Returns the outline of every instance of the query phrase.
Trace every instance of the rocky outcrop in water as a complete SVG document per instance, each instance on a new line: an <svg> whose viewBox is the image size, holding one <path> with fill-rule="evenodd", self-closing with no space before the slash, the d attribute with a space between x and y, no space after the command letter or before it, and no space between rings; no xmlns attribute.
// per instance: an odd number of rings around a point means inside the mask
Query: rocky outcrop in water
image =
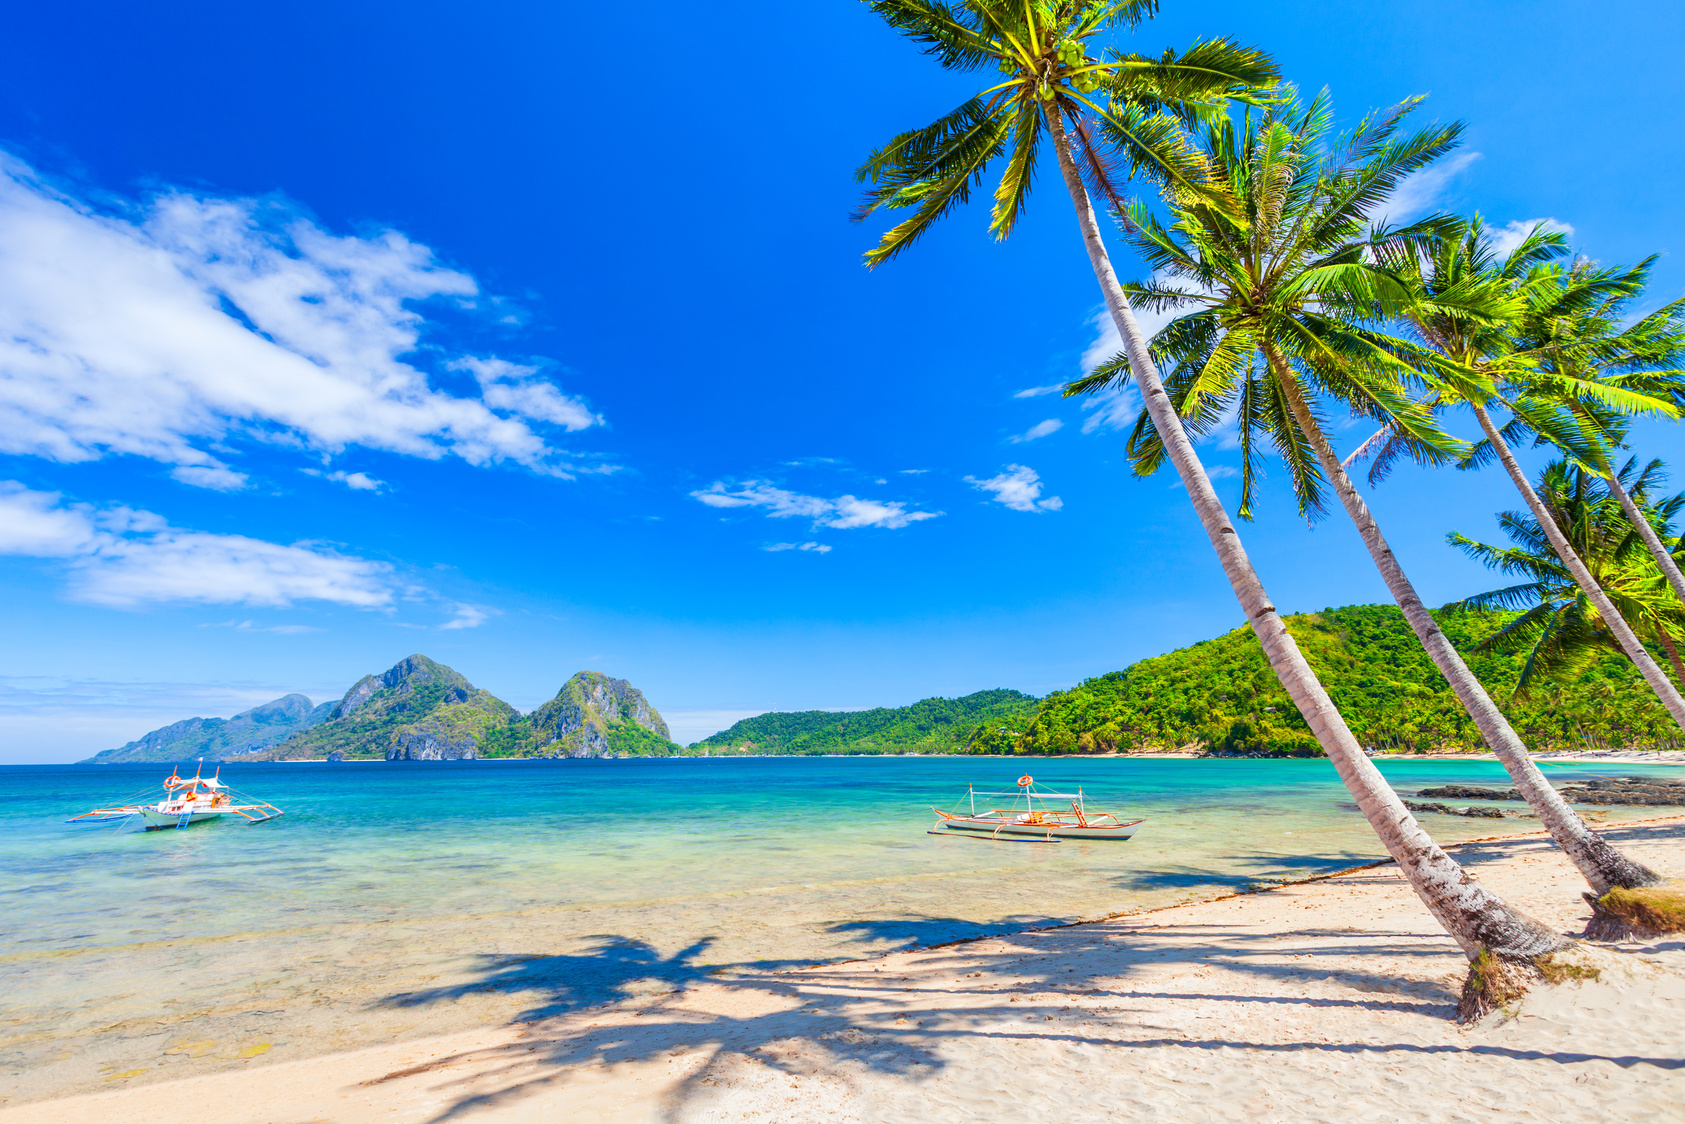
<svg viewBox="0 0 1685 1124"><path fill-rule="evenodd" d="M665 755L679 750L670 740L668 726L640 691L624 680L615 679L597 672L583 671L571 677L554 698L527 716L528 745L544 756L574 758Z"/></svg>
<svg viewBox="0 0 1685 1124"><path fill-rule="evenodd" d="M243 760L304 760L328 757L340 760L466 760L485 755L488 748L508 744L521 717L513 707L469 682L457 671L417 653L384 672L363 677L333 706L325 721L264 752L245 756Z"/></svg>
<svg viewBox="0 0 1685 1124"><path fill-rule="evenodd" d="M325 721L337 704L325 703L316 707L306 695L292 693L226 719L194 717L157 729L119 748L100 752L84 763L176 763L202 758L207 761L221 761L261 751L280 743L296 733Z"/></svg>
<svg viewBox="0 0 1685 1124"><path fill-rule="evenodd" d="M1440 803L1421 802L1404 800L1404 805L1413 812L1423 812L1477 818L1503 819L1505 814L1502 810L1490 807L1472 806L1459 809Z"/></svg>
<svg viewBox="0 0 1685 1124"><path fill-rule="evenodd" d="M1564 798L1571 803L1607 806L1685 806L1685 779L1627 776L1623 777L1604 777L1562 783L1555 786ZM1416 795L1423 797L1504 801L1519 801L1523 798L1517 789L1500 789L1462 785L1447 785L1420 790Z"/></svg>

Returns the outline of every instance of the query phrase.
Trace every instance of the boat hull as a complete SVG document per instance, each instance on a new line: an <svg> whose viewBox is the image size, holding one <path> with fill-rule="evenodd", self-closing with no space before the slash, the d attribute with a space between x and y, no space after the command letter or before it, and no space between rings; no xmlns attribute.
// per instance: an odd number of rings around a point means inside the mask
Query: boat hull
<svg viewBox="0 0 1685 1124"><path fill-rule="evenodd" d="M181 826L182 814L162 812L151 808L141 810L140 814L145 822L147 831ZM219 818L222 814L221 810L194 811L188 815L188 824Z"/></svg>
<svg viewBox="0 0 1685 1124"><path fill-rule="evenodd" d="M954 817L942 821L937 827L950 831L961 831L1018 838L1039 838L1128 840L1143 821L1126 822L1119 825L1036 824L962 817Z"/></svg>

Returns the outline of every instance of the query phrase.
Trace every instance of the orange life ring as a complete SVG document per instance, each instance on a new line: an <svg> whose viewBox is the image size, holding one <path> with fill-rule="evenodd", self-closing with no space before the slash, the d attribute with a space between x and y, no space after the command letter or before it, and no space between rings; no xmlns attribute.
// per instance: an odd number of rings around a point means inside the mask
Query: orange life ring
<svg viewBox="0 0 1685 1124"><path fill-rule="evenodd" d="M1031 775L1024 775L1019 778L1017 782L1018 786L1023 787L1031 785L1033 782Z"/></svg>

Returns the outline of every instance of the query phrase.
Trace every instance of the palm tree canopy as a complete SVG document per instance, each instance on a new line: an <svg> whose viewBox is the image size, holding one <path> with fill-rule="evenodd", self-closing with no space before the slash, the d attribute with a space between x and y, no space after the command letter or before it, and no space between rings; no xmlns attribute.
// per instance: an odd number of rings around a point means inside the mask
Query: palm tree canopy
<svg viewBox="0 0 1685 1124"><path fill-rule="evenodd" d="M1201 193L1167 191L1168 225L1139 204L1131 209L1124 237L1155 273L1154 280L1125 287L1133 305L1149 311L1187 310L1154 337L1154 359L1169 368L1165 385L1192 436L1236 424L1243 455L1241 517L1251 518L1262 436L1274 445L1288 466L1302 512L1314 516L1323 510L1323 477L1306 436L1289 409L1283 377L1297 377L1357 414L1386 421L1430 459L1449 461L1465 455L1468 447L1439 428L1418 397L1437 382L1435 355L1383 329L1407 292L1376 262L1381 247L1422 240L1447 229L1455 221L1438 215L1404 227L1374 229L1371 220L1401 180L1455 147L1462 129L1458 124L1405 129L1416 100L1370 115L1344 137L1333 133L1331 101L1323 93L1305 104L1294 100L1207 121L1199 132L1199 150L1210 164L1216 188ZM1138 473L1149 474L1164 461L1163 447L1151 418L1143 414L1128 445ZM1065 388L1067 394L1092 393L1127 378L1127 361L1120 355Z"/></svg>
<svg viewBox="0 0 1685 1124"><path fill-rule="evenodd" d="M1401 317L1417 340L1442 355L1448 370L1462 373L1422 397L1422 405L1437 412L1467 402L1504 407L1512 415L1499 432L1511 445L1531 440L1553 444L1588 465L1607 469L1610 446L1618 444L1623 419L1643 412L1676 418L1685 403L1685 374L1675 368L1685 356L1685 301L1675 302L1628 325L1632 305L1642 297L1655 259L1630 267L1601 267L1584 259L1568 263L1565 235L1539 222L1508 253L1501 253L1478 216L1459 227L1410 243L1395 241L1382 247L1378 263L1410 292ZM1388 424L1374 435L1347 461L1373 455L1369 483L1378 484L1402 457L1422 459L1410 435ZM1474 468L1488 464L1495 454L1489 440L1475 443L1459 467Z"/></svg>
<svg viewBox="0 0 1685 1124"><path fill-rule="evenodd" d="M1520 615L1482 643L1481 648L1529 653L1515 690L1525 693L1539 678L1562 679L1574 676L1599 656L1622 649L1551 546L1539 522L1527 512L1501 512L1498 524L1514 545L1505 549L1452 533L1447 540L1490 568L1527 579L1518 584L1469 597L1446 608L1523 610ZM1543 469L1535 488L1553 518L1638 636L1655 644L1665 634L1675 641L1685 636L1685 609L1672 594L1637 532L1599 476L1568 460L1556 460ZM1678 537L1672 522L1685 505L1685 493L1652 502L1651 491L1660 480L1661 463L1655 460L1641 470L1630 460L1619 476L1663 537Z"/></svg>
<svg viewBox="0 0 1685 1124"><path fill-rule="evenodd" d="M1158 0L867 0L872 10L951 71L997 70L1002 78L931 124L899 134L866 158L855 178L872 184L854 217L859 221L882 209L913 209L913 215L890 229L864 257L870 267L891 259L970 197L997 158L1007 157L993 200L991 231L1002 240L1010 235L1026 206L1050 113L1061 116L1089 190L1114 207L1122 207L1124 183L1132 173L1196 191L1208 180L1204 164L1185 144L1181 126L1216 110L1228 98L1255 98L1280 78L1268 56L1225 39L1201 42L1180 54L1170 50L1155 58L1100 47L1100 38L1116 28L1132 28L1156 13Z"/></svg>

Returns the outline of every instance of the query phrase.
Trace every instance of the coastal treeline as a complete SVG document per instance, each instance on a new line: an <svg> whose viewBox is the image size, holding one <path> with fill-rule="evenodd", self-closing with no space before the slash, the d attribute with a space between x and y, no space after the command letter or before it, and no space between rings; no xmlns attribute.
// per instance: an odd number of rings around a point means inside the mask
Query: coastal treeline
<svg viewBox="0 0 1685 1124"><path fill-rule="evenodd" d="M1103 753L1182 749L1218 755L1321 756L1320 746L1269 666L1252 630L1243 625L1223 636L1145 660L1047 696L1022 725L980 725L967 746L968 752L998 754ZM1394 605L1356 605L1288 616L1285 624L1361 741L1382 752L1480 752L1486 748L1478 731ZM1547 680L1511 697L1528 664L1526 652L1500 651L1483 645L1516 619L1517 613L1440 610L1432 615L1529 744L1539 750L1621 747L1677 747L1679 730L1628 660L1606 649L1587 661L1573 681Z"/></svg>
<svg viewBox="0 0 1685 1124"><path fill-rule="evenodd" d="M828 711L771 712L746 719L689 747L710 753L801 754L953 753L965 750L980 730L1024 722L1040 702L1035 696L1008 689L983 690L960 698L926 698L909 706L844 712Z"/></svg>

